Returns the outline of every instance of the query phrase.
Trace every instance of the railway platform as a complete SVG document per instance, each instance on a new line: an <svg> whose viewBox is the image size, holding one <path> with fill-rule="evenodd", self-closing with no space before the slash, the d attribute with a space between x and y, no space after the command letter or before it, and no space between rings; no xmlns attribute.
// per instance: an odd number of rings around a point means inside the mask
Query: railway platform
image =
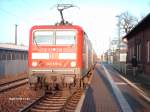
<svg viewBox="0 0 150 112"><path fill-rule="evenodd" d="M120 74L116 71L110 66L97 63L95 69L93 72L93 77L89 86L86 90L83 102L82 101L80 112L149 112L150 108L150 103L144 99L141 95L141 91L134 88L127 82L121 78L120 79Z"/></svg>
<svg viewBox="0 0 150 112"><path fill-rule="evenodd" d="M106 78L104 75L104 71L102 67L98 66L100 65L98 63L95 68L93 77L91 81L91 83L86 91L85 97L81 110L81 112L119 112L120 110L120 108L117 103L113 94L112 95L112 91L111 88L110 88Z"/></svg>

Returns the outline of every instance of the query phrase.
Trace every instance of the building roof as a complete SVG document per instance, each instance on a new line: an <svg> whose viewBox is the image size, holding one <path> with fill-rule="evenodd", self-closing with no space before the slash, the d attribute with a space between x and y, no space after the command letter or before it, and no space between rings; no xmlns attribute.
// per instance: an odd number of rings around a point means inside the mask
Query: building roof
<svg viewBox="0 0 150 112"><path fill-rule="evenodd" d="M23 46L20 45L10 44L5 43L0 43L0 49L8 50L19 51L28 51L28 47L26 46L21 45Z"/></svg>
<svg viewBox="0 0 150 112"><path fill-rule="evenodd" d="M145 28L150 27L150 13L140 21L133 29L126 34L123 38L127 38L129 40L131 38L136 34L144 29L147 29Z"/></svg>

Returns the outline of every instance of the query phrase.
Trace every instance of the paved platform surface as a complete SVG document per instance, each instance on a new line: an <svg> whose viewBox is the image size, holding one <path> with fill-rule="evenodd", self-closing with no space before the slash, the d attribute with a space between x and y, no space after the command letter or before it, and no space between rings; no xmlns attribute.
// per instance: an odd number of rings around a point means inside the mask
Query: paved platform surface
<svg viewBox="0 0 150 112"><path fill-rule="evenodd" d="M106 77L106 75L103 67L99 64L97 64L95 68L93 78L89 87L87 90L83 104L81 110L81 112L121 112L121 110L113 93L109 83Z"/></svg>
<svg viewBox="0 0 150 112"><path fill-rule="evenodd" d="M149 98L147 94L149 94L146 90L146 89L143 90L139 87L141 87L141 84L130 81L125 77L124 77L109 65L97 63L95 68L93 72L93 77L90 84L85 93L85 98L83 101L82 106L80 110L80 112L150 112L150 105ZM146 81L148 80L143 80Z"/></svg>

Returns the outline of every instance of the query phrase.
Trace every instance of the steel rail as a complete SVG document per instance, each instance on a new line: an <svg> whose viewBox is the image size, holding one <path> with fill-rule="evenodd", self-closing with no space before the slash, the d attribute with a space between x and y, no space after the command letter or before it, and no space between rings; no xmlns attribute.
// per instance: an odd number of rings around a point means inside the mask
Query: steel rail
<svg viewBox="0 0 150 112"><path fill-rule="evenodd" d="M0 92L3 92L8 90L11 89L18 87L22 85L24 85L28 83L28 78L21 78L23 79L19 79L8 82L1 84L0 85Z"/></svg>

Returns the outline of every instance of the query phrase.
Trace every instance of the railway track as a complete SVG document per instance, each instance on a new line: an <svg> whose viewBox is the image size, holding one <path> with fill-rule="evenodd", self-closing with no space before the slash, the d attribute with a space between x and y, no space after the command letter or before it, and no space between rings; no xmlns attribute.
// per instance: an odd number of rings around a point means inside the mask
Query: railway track
<svg viewBox="0 0 150 112"><path fill-rule="evenodd" d="M21 78L23 79L19 79L12 81L1 84L0 85L0 92L2 92L15 88L28 83L28 78Z"/></svg>
<svg viewBox="0 0 150 112"><path fill-rule="evenodd" d="M70 94L68 90L68 94L66 91L61 91L57 92L54 94L46 94L43 96L42 96L36 100L35 101L19 111L22 112L50 112L48 111L53 112L74 112L79 101L83 92L83 90L79 89L74 92Z"/></svg>
<svg viewBox="0 0 150 112"><path fill-rule="evenodd" d="M77 105L78 104L83 93L83 90L79 90L75 92L67 101L64 106L62 110L64 112L75 112Z"/></svg>

